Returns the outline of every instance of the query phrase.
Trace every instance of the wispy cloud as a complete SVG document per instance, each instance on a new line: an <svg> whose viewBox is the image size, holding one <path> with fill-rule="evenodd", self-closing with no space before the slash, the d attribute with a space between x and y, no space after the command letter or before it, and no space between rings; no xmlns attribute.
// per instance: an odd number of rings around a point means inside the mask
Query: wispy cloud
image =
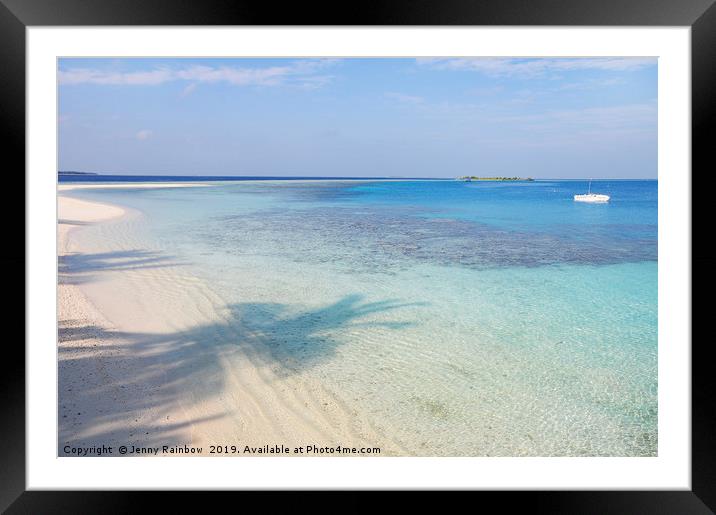
<svg viewBox="0 0 716 515"><path fill-rule="evenodd" d="M185 87L182 91L180 97L184 97L188 96L195 91L197 87L197 83L191 83Z"/></svg>
<svg viewBox="0 0 716 515"><path fill-rule="evenodd" d="M61 85L86 84L109 85L155 85L164 83L173 79L172 72L167 69L159 69L150 71L132 72L121 72L101 70L96 70L84 68L73 68L66 70L59 70L58 75L58 80Z"/></svg>
<svg viewBox="0 0 716 515"><path fill-rule="evenodd" d="M322 86L333 78L321 71L334 64L336 59L312 59L295 61L286 65L266 67L252 67L195 65L181 68L164 67L143 71L123 71L82 68L73 68L59 69L58 80L61 85L84 84L137 86L142 85L157 85L175 81L188 81L195 85L199 83L226 83L238 86L276 86L289 84L311 89Z"/></svg>
<svg viewBox="0 0 716 515"><path fill-rule="evenodd" d="M650 103L632 104L625 105L565 110L553 110L542 113L501 117L501 121L519 122L523 124L536 123L557 122L562 127L569 125L573 127L578 126L600 127L608 129L627 126L638 126L645 125L656 130L657 106L655 102Z"/></svg>
<svg viewBox="0 0 716 515"><path fill-rule="evenodd" d="M401 103L412 104L421 104L425 102L425 98L420 96L404 94L400 93L393 92L384 93L386 97L396 100Z"/></svg>
<svg viewBox="0 0 716 515"><path fill-rule="evenodd" d="M523 146L558 147L587 141L602 142L606 141L623 143L650 140L656 138L657 122L657 100L619 105L570 108L547 107L535 102L528 110L516 105L531 102L535 95L531 90L524 90L501 104L490 102L477 103L461 102L431 102L427 99L413 107L417 119L428 120L431 127L446 127L457 128L452 138L460 134L469 134L473 140L509 147L511 142ZM416 126L425 124L416 122Z"/></svg>
<svg viewBox="0 0 716 515"><path fill-rule="evenodd" d="M153 133L152 131L147 129L145 129L138 131L135 135L136 139L141 141L149 139L151 137Z"/></svg>
<svg viewBox="0 0 716 515"><path fill-rule="evenodd" d="M496 127L500 126L512 128L511 141L522 141L522 146L556 146L578 142L582 144L587 141L600 142L614 141L622 144L627 141L633 142L656 139L657 126L657 107L656 102L647 103L565 110L552 110L541 113L509 116L496 116L490 120Z"/></svg>
<svg viewBox="0 0 716 515"><path fill-rule="evenodd" d="M600 58L418 58L417 62L422 65L429 66L439 69L479 72L492 77L532 77L555 72L563 72L579 70L626 71L636 70L657 64L657 58L615 57L602 57Z"/></svg>
<svg viewBox="0 0 716 515"><path fill-rule="evenodd" d="M613 77L606 79L589 79L581 81L562 84L561 86L557 88L557 91L576 90L593 90L608 87L622 85L626 82L623 77Z"/></svg>
<svg viewBox="0 0 716 515"><path fill-rule="evenodd" d="M500 93L504 91L504 86L495 85L493 86L488 86L472 88L467 92L476 96L492 96Z"/></svg>

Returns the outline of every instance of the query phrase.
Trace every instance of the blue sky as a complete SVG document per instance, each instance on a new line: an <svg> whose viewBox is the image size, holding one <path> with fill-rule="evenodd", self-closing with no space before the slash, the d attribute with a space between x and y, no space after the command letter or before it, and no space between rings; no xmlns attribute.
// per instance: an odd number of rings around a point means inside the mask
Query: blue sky
<svg viewBox="0 0 716 515"><path fill-rule="evenodd" d="M657 178L657 61L653 58L504 58L238 59L71 59L59 60L59 169L129 174L367 176L453 177L463 175L551 178Z"/></svg>

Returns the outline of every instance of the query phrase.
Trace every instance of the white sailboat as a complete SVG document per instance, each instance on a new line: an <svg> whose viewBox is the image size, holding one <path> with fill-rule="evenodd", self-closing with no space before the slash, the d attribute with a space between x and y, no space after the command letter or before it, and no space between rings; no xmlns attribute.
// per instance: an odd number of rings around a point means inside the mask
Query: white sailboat
<svg viewBox="0 0 716 515"><path fill-rule="evenodd" d="M609 202L610 196L605 194L601 194L591 193L591 180L590 178L588 193L586 194L580 194L574 195L574 201L583 202L602 203Z"/></svg>

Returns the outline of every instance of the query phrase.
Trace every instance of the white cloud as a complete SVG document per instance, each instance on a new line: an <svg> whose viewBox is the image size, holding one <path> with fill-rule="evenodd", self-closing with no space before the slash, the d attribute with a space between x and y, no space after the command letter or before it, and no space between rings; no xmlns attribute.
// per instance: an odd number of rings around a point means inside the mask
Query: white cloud
<svg viewBox="0 0 716 515"><path fill-rule="evenodd" d="M157 85L172 80L172 71L165 69L159 69L150 71L136 72L120 72L96 70L81 68L66 70L59 70L58 75L58 80L60 84L66 85L88 83L102 85Z"/></svg>
<svg viewBox="0 0 716 515"><path fill-rule="evenodd" d="M479 87L470 89L467 93L478 96L486 96L495 95L503 91L504 91L504 87L500 86L490 86L488 87Z"/></svg>
<svg viewBox="0 0 716 515"><path fill-rule="evenodd" d="M619 85L623 85L626 81L620 77L613 77L608 79L590 79L582 81L570 83L565 83L556 89L560 91L571 90L592 90Z"/></svg>
<svg viewBox="0 0 716 515"><path fill-rule="evenodd" d="M598 58L418 58L418 63L440 69L470 71L479 72L492 77L513 76L525 76L529 77L541 75L551 72L559 72L579 70L626 71L636 70L657 64L657 58L607 57Z"/></svg>
<svg viewBox="0 0 716 515"><path fill-rule="evenodd" d="M557 110L536 114L495 117L490 120L496 126L509 127L515 141L524 135L524 145L555 146L571 141L591 141L600 142L611 141L621 143L656 139L657 130L657 104L648 103L566 110Z"/></svg>
<svg viewBox="0 0 716 515"><path fill-rule="evenodd" d="M180 68L164 67L146 71L121 72L110 70L101 70L82 68L61 69L58 73L58 80L61 85L85 84L106 85L157 85L175 81L190 81L194 84L223 82L239 86L257 85L262 86L293 85L310 88L320 87L331 80L332 76L319 73L319 71L335 63L336 59L311 59L296 61L283 66L261 67L216 66L197 65Z"/></svg>
<svg viewBox="0 0 716 515"><path fill-rule="evenodd" d="M399 93L389 92L385 94L386 97L394 99L401 103L414 104L420 104L425 102L425 98L418 96Z"/></svg>
<svg viewBox="0 0 716 515"><path fill-rule="evenodd" d="M152 135L152 131L147 129L144 129L139 131L135 134L135 138L138 140L145 140L149 139Z"/></svg>
<svg viewBox="0 0 716 515"><path fill-rule="evenodd" d="M556 110L534 115L520 115L509 117L502 117L500 121L510 121L525 124L537 124L558 123L560 127L572 126L610 128L632 126L645 126L656 129L657 113L657 103L642 103L617 106L601 107L596 107L568 110Z"/></svg>
<svg viewBox="0 0 716 515"><path fill-rule="evenodd" d="M197 83L191 83L188 85L182 90L181 97L185 97L189 95L194 92L197 87Z"/></svg>
<svg viewBox="0 0 716 515"><path fill-rule="evenodd" d="M537 103L527 111L518 107L523 97L528 102L532 92L525 90L522 97L515 97L500 105L493 102L476 103L448 102L425 102L416 105L414 109L417 116L429 120L432 127L450 127L454 134L470 134L472 139L485 143L506 144L519 141L522 146L545 146L556 147L562 144L590 141L608 141L622 144L629 141L644 141L656 138L658 111L656 99L641 103L610 106L588 107L570 109L546 108Z"/></svg>

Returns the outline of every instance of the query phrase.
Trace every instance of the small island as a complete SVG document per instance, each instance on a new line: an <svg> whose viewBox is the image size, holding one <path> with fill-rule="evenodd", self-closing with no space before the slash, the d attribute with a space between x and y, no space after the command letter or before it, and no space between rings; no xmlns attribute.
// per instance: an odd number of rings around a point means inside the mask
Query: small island
<svg viewBox="0 0 716 515"><path fill-rule="evenodd" d="M458 180L467 182L476 181L534 181L533 178L507 177L489 177L467 176L462 176L455 179Z"/></svg>
<svg viewBox="0 0 716 515"><path fill-rule="evenodd" d="M58 171L58 175L98 175L97 173L93 172L89 172L69 171Z"/></svg>

